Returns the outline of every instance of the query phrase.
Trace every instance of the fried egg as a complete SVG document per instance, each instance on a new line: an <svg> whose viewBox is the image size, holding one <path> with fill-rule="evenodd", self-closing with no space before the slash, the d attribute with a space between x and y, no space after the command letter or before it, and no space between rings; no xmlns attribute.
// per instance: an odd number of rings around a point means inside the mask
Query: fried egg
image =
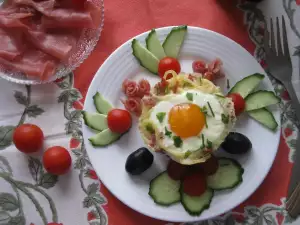
<svg viewBox="0 0 300 225"><path fill-rule="evenodd" d="M199 90L187 90L189 91L184 91L179 94L171 94L163 96L160 100L149 112L149 117L147 121L151 123L157 135L156 141L158 146L165 151L175 160L183 164L192 164L202 162L206 160L205 157L207 150L214 151L218 148L232 128L234 116L232 108L233 108L232 102L228 99L211 93L205 93Z"/></svg>

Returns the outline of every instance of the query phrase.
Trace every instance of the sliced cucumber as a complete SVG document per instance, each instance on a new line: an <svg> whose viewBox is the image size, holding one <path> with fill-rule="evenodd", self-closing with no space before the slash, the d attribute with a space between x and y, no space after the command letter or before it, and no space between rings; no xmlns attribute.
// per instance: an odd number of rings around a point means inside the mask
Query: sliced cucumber
<svg viewBox="0 0 300 225"><path fill-rule="evenodd" d="M248 112L249 116L251 117L266 127L274 131L275 130L277 129L278 125L278 124L275 119L273 115L270 111L265 108L260 108L262 109L253 110Z"/></svg>
<svg viewBox="0 0 300 225"><path fill-rule="evenodd" d="M107 115L108 112L113 108L111 104L98 92L93 96L94 104L95 106L97 111L101 114L103 114Z"/></svg>
<svg viewBox="0 0 300 225"><path fill-rule="evenodd" d="M167 171L163 172L153 179L152 179L150 183L149 194L154 201L156 203L160 205L167 206L174 204L180 201L180 181L176 181L172 179L169 177Z"/></svg>
<svg viewBox="0 0 300 225"><path fill-rule="evenodd" d="M155 74L157 74L158 70L159 59L153 54L143 46L141 44L138 40L134 39L133 38L132 45L133 55L134 55L141 65L142 66L149 70L151 72Z"/></svg>
<svg viewBox="0 0 300 225"><path fill-rule="evenodd" d="M172 29L166 38L163 44L164 52L165 52L167 56L175 58L177 58L181 47L185 37L187 30L187 26L179 26Z"/></svg>
<svg viewBox="0 0 300 225"><path fill-rule="evenodd" d="M280 98L275 95L272 91L257 91L253 93L252 93L245 98L246 106L246 111L249 111L258 109L263 108L270 105L276 104L280 102Z"/></svg>
<svg viewBox="0 0 300 225"><path fill-rule="evenodd" d="M209 208L211 201L213 197L214 193L212 189L208 189L200 196L190 196L185 193L182 190L181 193L181 202L183 206L188 213L193 216L199 216L204 210Z"/></svg>
<svg viewBox="0 0 300 225"><path fill-rule="evenodd" d="M242 177L244 170L238 162L232 159L226 158L219 158L218 161L219 165L218 169L215 174L211 175L207 177L207 186L212 189L217 190L221 190L234 188L235 187L243 181Z"/></svg>
<svg viewBox="0 0 300 225"><path fill-rule="evenodd" d="M94 137L89 138L90 143L94 146L106 146L110 144L119 139L121 135L117 133L112 132L110 129L107 129L100 132L93 136Z"/></svg>
<svg viewBox="0 0 300 225"><path fill-rule="evenodd" d="M230 93L238 93L244 98L248 96L259 84L264 78L265 76L262 74L256 73L254 74L253 74L244 78L236 83L229 92Z"/></svg>
<svg viewBox="0 0 300 225"><path fill-rule="evenodd" d="M95 130L100 131L104 130L108 128L107 121L107 116L102 114L96 113L91 113L86 111L82 111L83 118L85 125L86 125L91 128Z"/></svg>
<svg viewBox="0 0 300 225"><path fill-rule="evenodd" d="M146 39L146 46L148 50L156 56L159 60L165 57L166 57L166 55L162 46L158 38L155 30L153 29L148 35Z"/></svg>

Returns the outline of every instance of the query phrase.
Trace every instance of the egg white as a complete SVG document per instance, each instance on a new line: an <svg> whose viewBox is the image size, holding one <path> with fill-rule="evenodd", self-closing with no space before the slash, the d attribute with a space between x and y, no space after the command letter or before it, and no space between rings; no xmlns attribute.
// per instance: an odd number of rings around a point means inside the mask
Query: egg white
<svg viewBox="0 0 300 225"><path fill-rule="evenodd" d="M213 150L219 147L220 141L219 139L222 137L226 129L226 125L222 122L222 114L227 114L226 109L220 103L220 99L214 94L210 94L202 92L198 90L188 90L190 91L185 91L179 94L172 94L164 96L160 102L152 108L150 116L150 120L155 127L157 131L164 135L158 140L160 147L173 151L184 152L191 151L191 152L199 150L203 144L203 141L206 144L208 140L212 142ZM169 119L169 112L171 111L172 107L178 104L182 104L183 103L192 103L202 108L205 106L207 109L207 117L206 115L207 128L205 125L198 135L192 137L186 138L181 138L183 144L179 147L175 147L173 138L165 135L165 127L167 130L172 132L172 136L177 136L171 129L168 121ZM157 113L165 113L164 121L160 121L157 117ZM188 100L187 93L194 95L192 101ZM208 101L210 105L215 116L213 116L211 111L209 108Z"/></svg>

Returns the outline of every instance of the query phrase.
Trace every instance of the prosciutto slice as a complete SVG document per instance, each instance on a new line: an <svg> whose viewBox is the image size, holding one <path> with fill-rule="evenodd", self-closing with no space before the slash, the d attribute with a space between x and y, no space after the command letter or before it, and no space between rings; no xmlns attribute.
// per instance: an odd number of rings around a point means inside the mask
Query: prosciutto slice
<svg viewBox="0 0 300 225"><path fill-rule="evenodd" d="M42 19L42 26L45 28L56 28L54 27L68 28L72 27L73 28L96 28L100 25L100 20L101 10L91 2L87 1L85 4L85 9L83 12L75 9L57 9L53 10L49 15L49 13L45 13L45 15Z"/></svg>
<svg viewBox="0 0 300 225"><path fill-rule="evenodd" d="M31 77L37 77L42 80L47 79L54 74L59 65L67 62L70 55L74 50L84 28L98 28L101 17L101 11L95 4L88 0L84 3L84 7L76 9L70 0L7 0L0 7L0 68L11 70L18 72L22 72Z"/></svg>
<svg viewBox="0 0 300 225"><path fill-rule="evenodd" d="M9 32L1 28L0 29L0 58L3 58L8 60L12 60L18 56L22 53L22 34L21 34L18 32L14 32L14 34L11 33L13 32Z"/></svg>
<svg viewBox="0 0 300 225"><path fill-rule="evenodd" d="M32 17L32 14L30 13L15 13L11 14L5 14L1 15L0 13L0 28L19 28L24 30L29 29L29 26L24 22L30 17Z"/></svg>
<svg viewBox="0 0 300 225"><path fill-rule="evenodd" d="M68 57L71 51L76 44L76 37L71 34L61 33L46 33L42 31L33 31L29 30L27 34L28 38L33 45L37 48L54 57L63 61L64 60Z"/></svg>
<svg viewBox="0 0 300 225"><path fill-rule="evenodd" d="M41 1L40 2L31 0L13 0L9 3L12 5L17 5L20 7L24 6L29 7L30 7L43 14L46 15L50 14L51 12L54 8L55 0L51 0Z"/></svg>
<svg viewBox="0 0 300 225"><path fill-rule="evenodd" d="M41 78L39 79L44 80L48 78L55 72L56 64L57 63L53 58L41 51L34 49L31 48L26 50L22 56L23 57L18 57L11 61L3 59L5 58L0 58L0 61L1 65L7 69L11 70L11 69L24 72L25 73L29 76Z"/></svg>

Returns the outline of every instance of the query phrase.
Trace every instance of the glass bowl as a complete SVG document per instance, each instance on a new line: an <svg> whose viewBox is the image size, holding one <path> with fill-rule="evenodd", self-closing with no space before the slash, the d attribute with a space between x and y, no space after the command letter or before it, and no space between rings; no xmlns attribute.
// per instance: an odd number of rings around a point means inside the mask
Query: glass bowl
<svg viewBox="0 0 300 225"><path fill-rule="evenodd" d="M104 22L104 4L103 0L90 0L100 8L101 16L101 21L99 27L96 29L83 29L80 37L78 41L75 49L69 58L67 63L59 65L57 69L55 74L46 80L41 80L37 78L33 77L27 77L24 73L18 72L13 72L3 68L0 65L0 77L6 80L16 83L21 84L32 85L49 83L54 81L68 74L74 70L88 57L95 47L100 37L103 28ZM1 6L1 0L0 1Z"/></svg>

